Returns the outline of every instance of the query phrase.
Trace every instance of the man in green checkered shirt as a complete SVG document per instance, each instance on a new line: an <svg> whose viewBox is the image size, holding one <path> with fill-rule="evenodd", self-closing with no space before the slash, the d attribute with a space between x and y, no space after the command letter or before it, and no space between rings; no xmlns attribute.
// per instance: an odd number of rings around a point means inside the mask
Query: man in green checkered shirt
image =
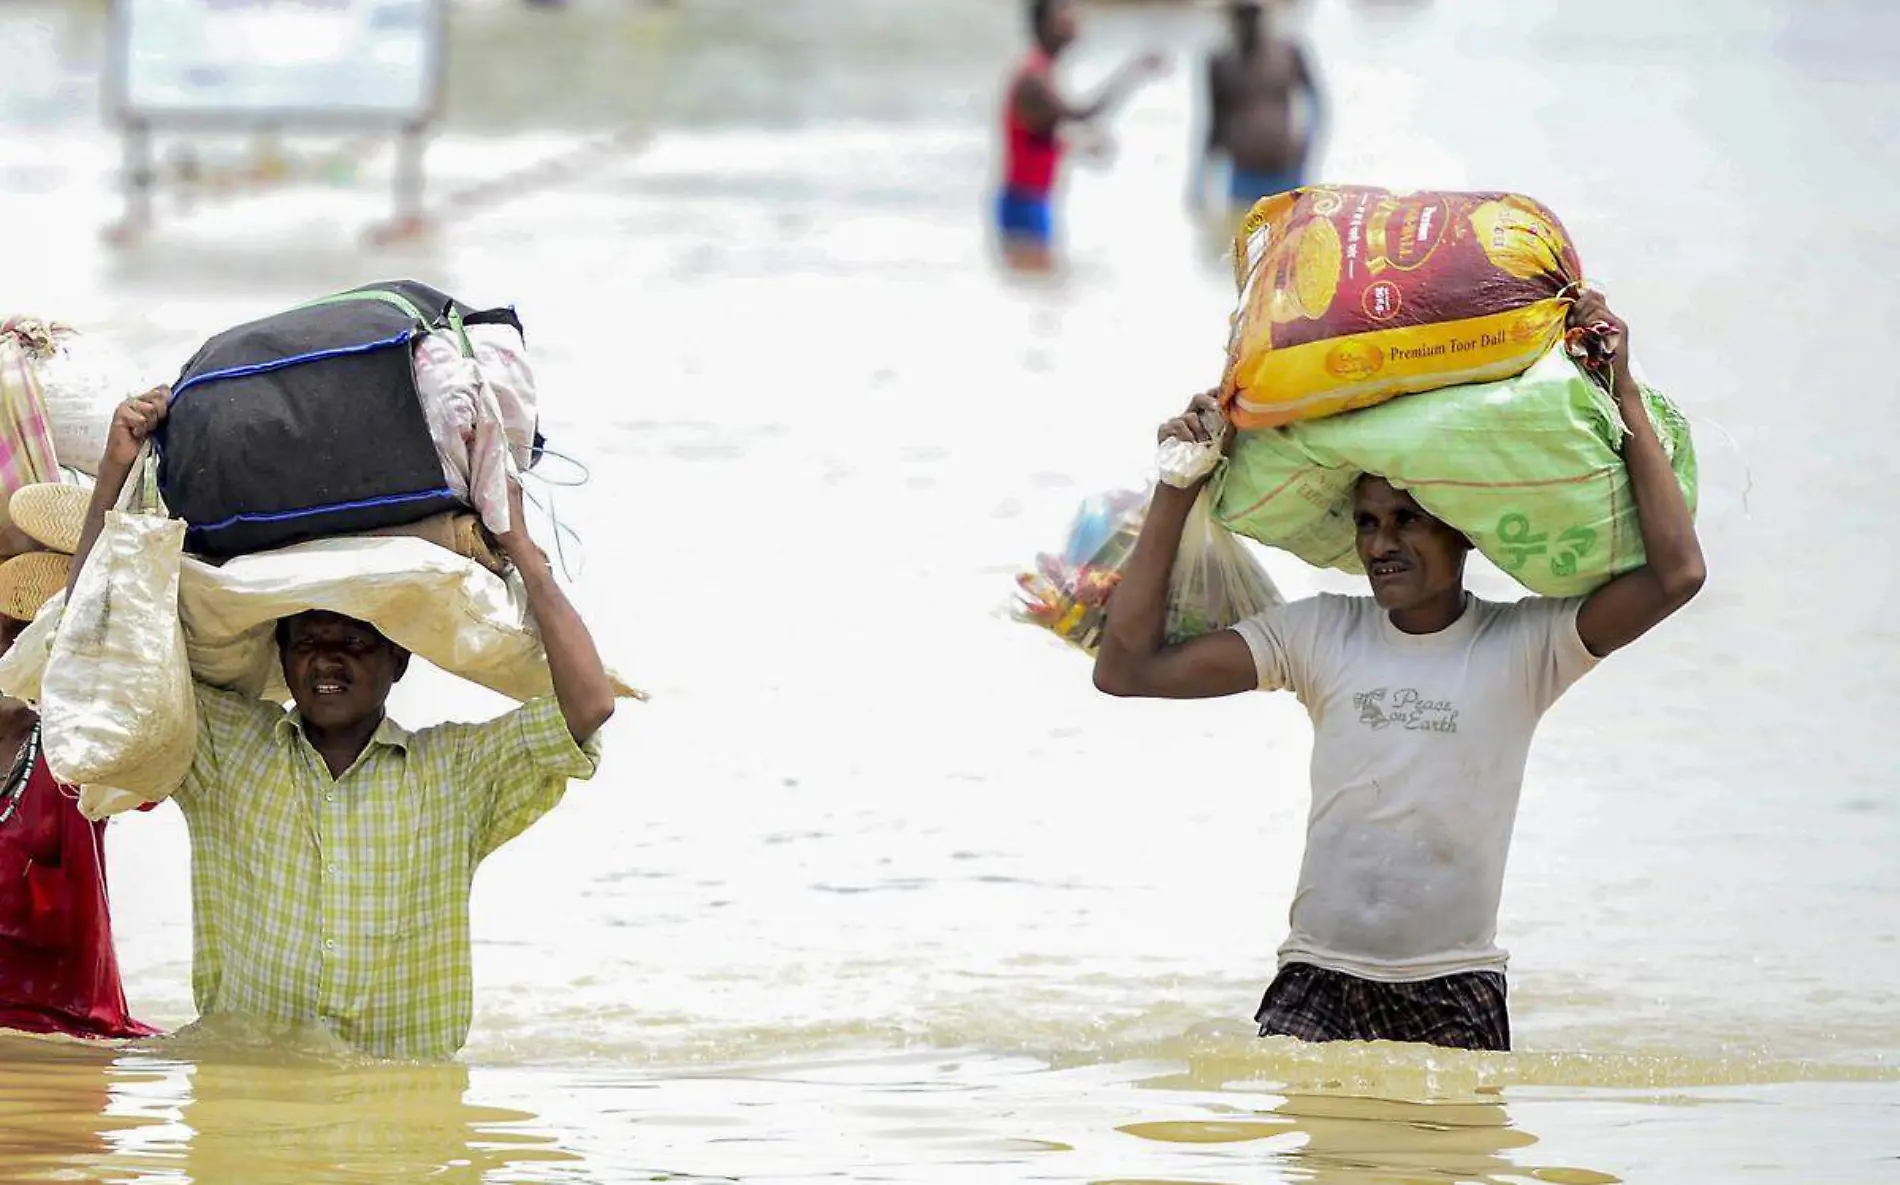
<svg viewBox="0 0 1900 1185"><path fill-rule="evenodd" d="M591 778L599 758L598 730L614 712L614 691L588 630L553 578L547 558L526 535L519 485L511 487L513 529L496 541L521 575L549 660L554 692L485 724L449 724L411 733L387 719L384 703L410 657L371 626L333 614L307 613L279 622L278 637L294 710L206 687L198 688L199 731L193 767L176 795L189 823L193 857L194 995L201 1014L236 1013L280 1021L322 1024L359 1049L384 1057L435 1058L453 1055L466 1040L473 1008L468 898L475 866L558 802L569 780ZM113 424L73 571L75 580L149 433L165 416L164 389L121 404Z"/></svg>

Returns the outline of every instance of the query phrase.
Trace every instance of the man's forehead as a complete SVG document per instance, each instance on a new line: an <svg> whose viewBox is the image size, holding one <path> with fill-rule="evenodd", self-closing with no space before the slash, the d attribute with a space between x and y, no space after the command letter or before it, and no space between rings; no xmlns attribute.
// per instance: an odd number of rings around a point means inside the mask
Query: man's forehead
<svg viewBox="0 0 1900 1185"><path fill-rule="evenodd" d="M1395 508L1405 507L1418 509L1418 504L1411 494L1394 486L1384 478L1368 474L1361 477L1354 487L1354 503L1356 507L1370 509L1382 507Z"/></svg>
<svg viewBox="0 0 1900 1185"><path fill-rule="evenodd" d="M383 635L372 625L337 613L326 611L310 611L289 618L287 624L290 631L297 634L309 634L316 633L336 635L359 634L380 639Z"/></svg>

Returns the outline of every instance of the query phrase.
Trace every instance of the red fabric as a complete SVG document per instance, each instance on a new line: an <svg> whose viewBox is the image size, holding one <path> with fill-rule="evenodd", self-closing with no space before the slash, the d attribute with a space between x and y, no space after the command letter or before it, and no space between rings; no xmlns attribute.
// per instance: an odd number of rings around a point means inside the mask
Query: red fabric
<svg viewBox="0 0 1900 1185"><path fill-rule="evenodd" d="M1048 75L1052 64L1047 55L1038 50L1031 55L1019 71L1010 88L1005 114L1006 161L1005 172L1005 187L1012 191L1030 195L1047 195L1053 188L1062 151L1061 142L1053 131L1041 133L1032 130L1023 121L1016 107L1016 94L1022 80L1033 75Z"/></svg>
<svg viewBox="0 0 1900 1185"><path fill-rule="evenodd" d="M130 1018L114 951L104 876L103 822L90 822L81 815L75 799L52 778L43 757L35 765L15 814L0 826L0 1028L86 1037L133 1037L151 1035L155 1030Z"/></svg>

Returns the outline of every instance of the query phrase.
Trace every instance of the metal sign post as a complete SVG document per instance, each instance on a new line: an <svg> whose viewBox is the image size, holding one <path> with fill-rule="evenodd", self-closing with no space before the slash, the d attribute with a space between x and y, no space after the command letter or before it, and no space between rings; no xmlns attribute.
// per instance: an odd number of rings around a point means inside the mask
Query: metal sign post
<svg viewBox="0 0 1900 1185"><path fill-rule="evenodd" d="M160 177L153 144L157 134L353 134L397 139L393 230L410 234L421 228L426 137L442 108L446 47L447 0L112 0L112 40L106 91L110 115L124 134L125 214L110 233L116 241L132 241L151 229Z"/></svg>

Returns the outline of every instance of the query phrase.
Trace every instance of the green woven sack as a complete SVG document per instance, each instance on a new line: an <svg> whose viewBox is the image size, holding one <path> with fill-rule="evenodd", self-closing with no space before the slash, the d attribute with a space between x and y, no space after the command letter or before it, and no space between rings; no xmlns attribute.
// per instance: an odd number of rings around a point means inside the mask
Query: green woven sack
<svg viewBox="0 0 1900 1185"><path fill-rule="evenodd" d="M1627 471L1615 446L1623 431L1613 400L1566 356L1561 342L1530 369L1514 379L1413 395L1339 416L1242 434L1217 481L1216 519L1230 529L1324 567L1359 573L1351 501L1352 487L1362 473L1374 473L1411 492L1425 509L1467 535L1484 555L1534 593L1552 596L1580 596L1645 562ZM1646 407L1693 513L1697 504L1697 468L1688 422L1666 396L1644 385Z"/></svg>

